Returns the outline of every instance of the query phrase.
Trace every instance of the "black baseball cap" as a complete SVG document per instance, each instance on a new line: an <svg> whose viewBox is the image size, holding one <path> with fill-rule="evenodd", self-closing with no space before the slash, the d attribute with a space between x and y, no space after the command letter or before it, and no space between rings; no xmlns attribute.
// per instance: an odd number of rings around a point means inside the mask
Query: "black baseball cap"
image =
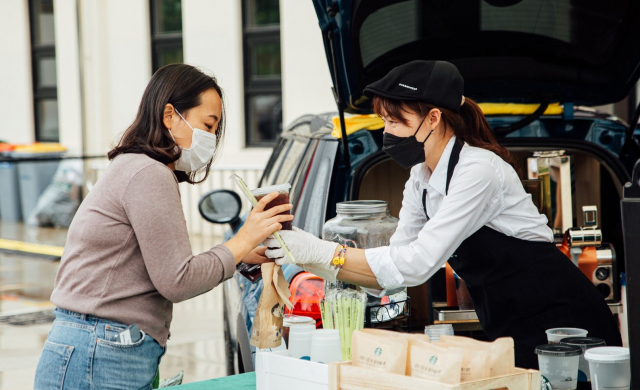
<svg viewBox="0 0 640 390"><path fill-rule="evenodd" d="M376 95L392 99L403 100L421 101L456 112L460 112L460 107L463 103L463 95L464 81L456 66L446 61L434 61L416 60L394 68L383 78L367 86L364 90L364 94L370 98Z"/></svg>

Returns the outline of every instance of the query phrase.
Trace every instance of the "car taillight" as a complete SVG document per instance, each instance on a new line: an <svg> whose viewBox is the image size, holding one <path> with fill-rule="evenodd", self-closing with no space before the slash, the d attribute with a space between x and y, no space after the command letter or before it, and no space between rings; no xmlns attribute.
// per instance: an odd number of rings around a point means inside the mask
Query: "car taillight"
<svg viewBox="0 0 640 390"><path fill-rule="evenodd" d="M292 310L287 307L285 313L288 314L310 317L314 319L319 329L322 325L320 306L320 300L324 298L324 280L316 275L306 272L302 272L294 277L290 285L290 289L291 295L290 300L294 306Z"/></svg>

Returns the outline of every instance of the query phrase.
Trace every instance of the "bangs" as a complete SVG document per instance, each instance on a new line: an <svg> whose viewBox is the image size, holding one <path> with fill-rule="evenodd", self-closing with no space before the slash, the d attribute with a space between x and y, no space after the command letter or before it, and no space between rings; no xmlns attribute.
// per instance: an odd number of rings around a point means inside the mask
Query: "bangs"
<svg viewBox="0 0 640 390"><path fill-rule="evenodd" d="M422 114L422 108L418 102L397 100L375 95L373 98L373 109L375 114L381 117L386 117L398 122L408 125L408 122L403 113L409 113Z"/></svg>

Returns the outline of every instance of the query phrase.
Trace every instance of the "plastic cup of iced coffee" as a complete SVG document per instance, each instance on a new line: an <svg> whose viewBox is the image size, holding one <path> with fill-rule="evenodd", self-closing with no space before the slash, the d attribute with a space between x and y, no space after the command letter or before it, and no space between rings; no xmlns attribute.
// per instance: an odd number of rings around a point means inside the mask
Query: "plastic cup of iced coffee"
<svg viewBox="0 0 640 390"><path fill-rule="evenodd" d="M271 209L273 207L281 205L290 203L289 193L290 193L291 186L288 182L284 184L276 185L254 189L251 193L253 194L257 201L259 201L265 196L271 193L277 192L279 195L265 207L265 210ZM292 230L292 221L282 222L282 230ZM292 213L290 211L286 211L278 215L289 215Z"/></svg>

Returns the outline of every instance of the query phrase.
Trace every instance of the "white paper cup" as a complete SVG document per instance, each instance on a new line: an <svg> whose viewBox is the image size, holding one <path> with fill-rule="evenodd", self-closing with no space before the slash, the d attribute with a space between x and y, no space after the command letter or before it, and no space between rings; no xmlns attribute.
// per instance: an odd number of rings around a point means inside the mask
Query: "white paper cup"
<svg viewBox="0 0 640 390"><path fill-rule="evenodd" d="M554 328L546 330L547 337L549 344L554 344L559 343L562 339L570 337L587 337L588 331L583 329L575 328Z"/></svg>
<svg viewBox="0 0 640 390"><path fill-rule="evenodd" d="M291 357L301 359L310 360L311 352L311 343L313 334L315 330L315 325L299 325L291 328L289 335L288 352Z"/></svg>
<svg viewBox="0 0 640 390"><path fill-rule="evenodd" d="M630 389L631 372L630 367L630 354L628 348L616 347L598 347L587 350L585 354L585 359L589 362L592 388L594 390L614 389L619 390L626 390Z"/></svg>
<svg viewBox="0 0 640 390"><path fill-rule="evenodd" d="M290 314L285 314L283 321L283 338L288 345L289 341L288 341L290 329L292 326L307 325L316 325L316 321L311 317L301 316Z"/></svg>
<svg viewBox="0 0 640 390"><path fill-rule="evenodd" d="M342 355L339 331L332 329L319 329L313 333L311 349L311 361L328 364L329 363L342 361Z"/></svg>
<svg viewBox="0 0 640 390"><path fill-rule="evenodd" d="M560 344L549 344L536 347L535 352L538 356L540 373L542 378L542 388L549 386L553 389L565 389L570 390L577 389L578 379L578 375L579 359L582 354L582 349L578 347Z"/></svg>

